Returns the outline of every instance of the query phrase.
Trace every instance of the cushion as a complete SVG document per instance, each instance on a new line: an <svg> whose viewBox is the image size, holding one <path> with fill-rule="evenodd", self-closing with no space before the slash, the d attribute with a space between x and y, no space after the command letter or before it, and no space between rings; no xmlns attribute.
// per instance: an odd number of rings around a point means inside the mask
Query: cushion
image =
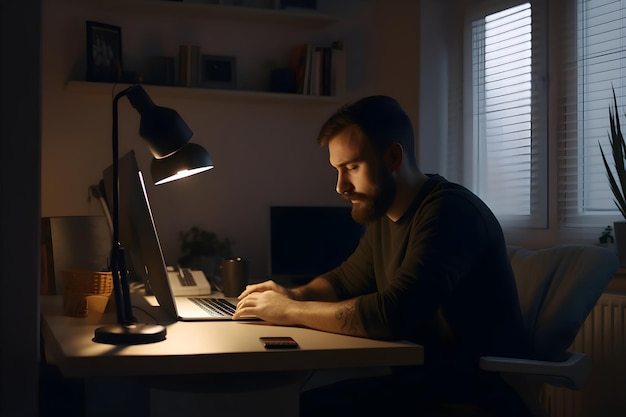
<svg viewBox="0 0 626 417"><path fill-rule="evenodd" d="M619 264L616 254L606 248L590 245L563 245L539 250L531 250L516 246L508 246L508 252L518 288L518 295L534 359L547 360L558 360L563 353L572 343L584 321L618 268Z"/></svg>

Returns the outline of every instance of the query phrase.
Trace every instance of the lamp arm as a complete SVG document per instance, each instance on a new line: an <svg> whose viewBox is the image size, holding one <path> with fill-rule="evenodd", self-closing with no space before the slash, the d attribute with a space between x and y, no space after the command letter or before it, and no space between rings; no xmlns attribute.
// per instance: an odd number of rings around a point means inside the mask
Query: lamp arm
<svg viewBox="0 0 626 417"><path fill-rule="evenodd" d="M113 235L113 242L110 256L111 270L112 274L117 318L118 324L125 324L137 322L132 313L129 285L126 267L124 248L121 245L119 233L119 146L118 123L118 101L122 97L133 87L129 87L116 95L113 101L112 142L113 174L112 195L113 211L112 215Z"/></svg>
<svg viewBox="0 0 626 417"><path fill-rule="evenodd" d="M131 104L139 113L143 115L144 111L156 106L145 90L140 84L136 84L129 87L119 94L125 94Z"/></svg>

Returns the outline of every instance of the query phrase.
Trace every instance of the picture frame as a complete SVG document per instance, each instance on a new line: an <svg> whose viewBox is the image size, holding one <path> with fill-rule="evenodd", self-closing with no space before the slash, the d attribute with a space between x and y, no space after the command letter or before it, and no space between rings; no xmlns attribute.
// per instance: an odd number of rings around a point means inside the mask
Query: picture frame
<svg viewBox="0 0 626 417"><path fill-rule="evenodd" d="M123 72L122 57L121 28L118 26L92 21L86 21L86 80L98 82L116 82L121 81Z"/></svg>
<svg viewBox="0 0 626 417"><path fill-rule="evenodd" d="M237 89L236 70L236 57L232 56L202 55L200 65L200 78L199 82L201 87L209 88L228 89Z"/></svg>

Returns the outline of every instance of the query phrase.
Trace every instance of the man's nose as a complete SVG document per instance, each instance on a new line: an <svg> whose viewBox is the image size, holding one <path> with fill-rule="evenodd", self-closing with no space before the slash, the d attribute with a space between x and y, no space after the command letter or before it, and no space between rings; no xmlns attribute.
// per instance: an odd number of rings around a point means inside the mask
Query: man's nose
<svg viewBox="0 0 626 417"><path fill-rule="evenodd" d="M336 187L336 191L338 194L342 194L347 191L349 191L353 188L350 182L345 180L344 176L342 174L338 174L337 182Z"/></svg>

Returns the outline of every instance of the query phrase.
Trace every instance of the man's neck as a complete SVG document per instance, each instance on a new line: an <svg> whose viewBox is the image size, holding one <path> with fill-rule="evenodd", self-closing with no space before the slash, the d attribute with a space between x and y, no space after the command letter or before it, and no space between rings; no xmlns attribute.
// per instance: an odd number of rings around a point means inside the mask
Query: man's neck
<svg viewBox="0 0 626 417"><path fill-rule="evenodd" d="M428 177L420 171L417 170L409 175L405 175L398 178L397 183L397 192L394 201L386 214L389 219L395 222L401 218L408 209L424 185L428 181Z"/></svg>

